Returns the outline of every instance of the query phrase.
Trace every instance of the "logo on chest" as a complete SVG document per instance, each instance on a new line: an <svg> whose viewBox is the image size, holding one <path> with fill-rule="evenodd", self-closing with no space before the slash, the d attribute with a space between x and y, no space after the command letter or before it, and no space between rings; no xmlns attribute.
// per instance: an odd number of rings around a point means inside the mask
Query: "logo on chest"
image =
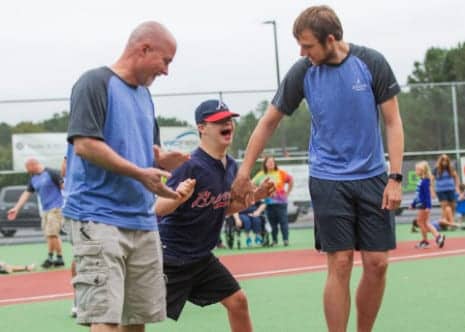
<svg viewBox="0 0 465 332"><path fill-rule="evenodd" d="M230 196L230 192L226 192L218 194L217 196L213 195L208 191L205 191L198 193L197 197L191 205L192 209L196 207L203 208L210 206L214 209L223 208L229 206Z"/></svg>
<svg viewBox="0 0 465 332"><path fill-rule="evenodd" d="M365 91L367 91L369 86L365 83L360 81L362 80L358 79L357 78L356 84L355 82L352 86L352 90L360 92Z"/></svg>

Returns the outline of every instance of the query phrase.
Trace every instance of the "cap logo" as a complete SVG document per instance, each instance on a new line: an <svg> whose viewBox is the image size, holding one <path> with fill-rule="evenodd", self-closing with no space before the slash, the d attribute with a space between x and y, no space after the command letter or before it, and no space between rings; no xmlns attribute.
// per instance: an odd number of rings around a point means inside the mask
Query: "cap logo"
<svg viewBox="0 0 465 332"><path fill-rule="evenodd" d="M227 109L228 109L226 105L227 104L225 104L220 100L218 101L218 105L216 109L216 110Z"/></svg>

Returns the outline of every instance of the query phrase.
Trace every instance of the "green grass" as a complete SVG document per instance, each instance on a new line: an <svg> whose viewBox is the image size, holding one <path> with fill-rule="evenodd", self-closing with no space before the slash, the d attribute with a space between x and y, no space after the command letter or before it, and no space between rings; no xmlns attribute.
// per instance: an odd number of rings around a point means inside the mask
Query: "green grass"
<svg viewBox="0 0 465 332"><path fill-rule="evenodd" d="M46 248L45 243L12 245L4 245L0 246L0 261L5 261L11 264L18 264L18 265L34 263L38 266L46 257ZM258 247L238 249L219 249L215 250L215 254L220 256L225 255L251 253L269 252L287 250L309 249L314 247L313 229L290 229L290 241L291 245L288 247L279 246L271 248ZM402 224L397 226L397 232L396 236L398 241L416 241L420 239L419 233L410 233L410 225ZM70 244L64 241L63 248L63 253L65 261L68 265L71 260L72 252ZM465 237L465 231L461 230L447 232L447 237Z"/></svg>
<svg viewBox="0 0 465 332"><path fill-rule="evenodd" d="M389 266L388 283L382 307L374 331L413 331L432 332L443 331L454 332L464 331L464 319L465 305L463 287L460 279L465 269L465 260L463 256L450 257L394 263ZM308 331L326 331L322 305L322 291L325 280L325 272L319 272L244 281L240 283L248 295L255 331L291 332ZM87 328L76 326L73 319L69 318L70 300L62 300L0 307L0 331L16 332L21 331L51 332L72 331L86 331ZM160 324L148 326L147 331L174 332L187 331L192 332L229 331L225 310L219 305L214 305L204 308L198 308L188 303L179 322L166 321ZM354 292L361 270L360 268L354 268L351 287ZM348 331L355 331L355 318L352 305L352 310Z"/></svg>

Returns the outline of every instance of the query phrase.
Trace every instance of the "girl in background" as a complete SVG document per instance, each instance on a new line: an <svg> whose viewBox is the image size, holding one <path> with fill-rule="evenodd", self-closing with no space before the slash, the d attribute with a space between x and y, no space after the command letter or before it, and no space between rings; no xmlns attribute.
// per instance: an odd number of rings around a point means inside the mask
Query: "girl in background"
<svg viewBox="0 0 465 332"><path fill-rule="evenodd" d="M431 202L431 180L432 176L430 168L426 161L420 161L415 166L415 170L416 174L420 179L417 186L416 192L416 196L411 205L411 207L417 209L417 223L421 231L422 239L415 247L418 248L425 249L430 247L427 237L428 232L432 233L439 248L443 248L445 241L445 236L437 231L436 228L431 225L429 218L430 218Z"/></svg>
<svg viewBox="0 0 465 332"><path fill-rule="evenodd" d="M276 245L278 241L278 224L280 226L284 246L288 246L289 244L288 216L287 212L288 202L288 197L293 187L293 179L291 175L279 167L273 157L268 156L263 159L262 170L255 175L253 179L254 184L259 185L267 178L269 178L274 182L276 190L272 196L265 199L267 217L272 229L272 246Z"/></svg>

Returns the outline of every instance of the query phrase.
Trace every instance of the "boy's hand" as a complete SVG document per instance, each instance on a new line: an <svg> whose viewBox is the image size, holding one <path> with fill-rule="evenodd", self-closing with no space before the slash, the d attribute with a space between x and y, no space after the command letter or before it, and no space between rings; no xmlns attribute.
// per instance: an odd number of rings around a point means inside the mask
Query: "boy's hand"
<svg viewBox="0 0 465 332"><path fill-rule="evenodd" d="M188 200L192 195L194 191L196 180L194 179L187 179L180 183L176 189L176 192L180 195L182 203Z"/></svg>
<svg viewBox="0 0 465 332"><path fill-rule="evenodd" d="M254 194L254 201L257 201L270 196L275 192L276 188L274 182L269 178L267 178L255 189Z"/></svg>

